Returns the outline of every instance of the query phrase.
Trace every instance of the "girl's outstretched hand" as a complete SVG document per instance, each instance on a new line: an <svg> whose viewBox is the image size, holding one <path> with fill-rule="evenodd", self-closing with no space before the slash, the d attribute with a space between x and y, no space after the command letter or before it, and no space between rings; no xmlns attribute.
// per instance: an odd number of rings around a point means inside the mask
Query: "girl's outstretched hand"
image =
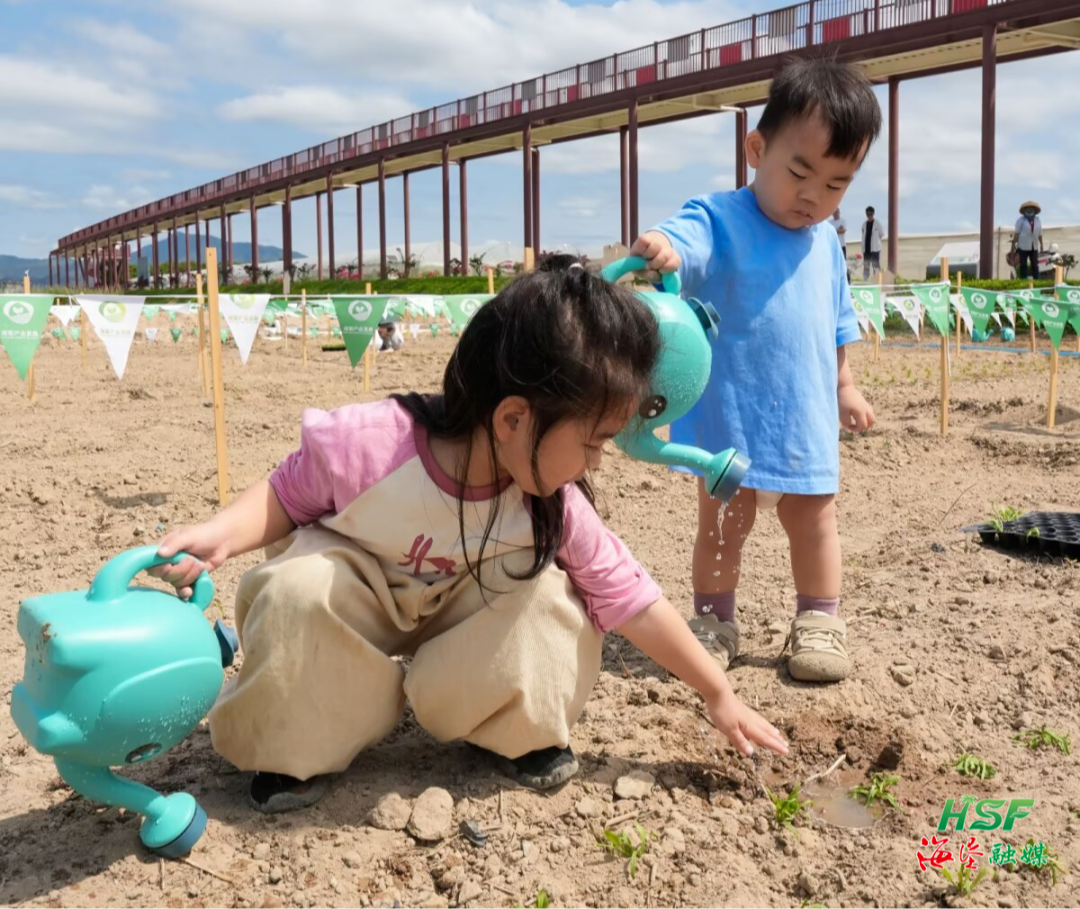
<svg viewBox="0 0 1080 909"><path fill-rule="evenodd" d="M180 598L187 599L192 595L192 585L203 571L212 571L224 563L229 556L228 542L223 532L211 522L181 527L167 534L158 546L158 555L168 557L182 551L190 554L176 564L161 565L149 570L150 574L174 585Z"/></svg>
<svg viewBox="0 0 1080 909"><path fill-rule="evenodd" d="M740 753L746 756L753 754L755 744L766 747L780 754L788 754L788 745L778 730L755 711L743 704L731 690L706 703L712 724L728 738Z"/></svg>

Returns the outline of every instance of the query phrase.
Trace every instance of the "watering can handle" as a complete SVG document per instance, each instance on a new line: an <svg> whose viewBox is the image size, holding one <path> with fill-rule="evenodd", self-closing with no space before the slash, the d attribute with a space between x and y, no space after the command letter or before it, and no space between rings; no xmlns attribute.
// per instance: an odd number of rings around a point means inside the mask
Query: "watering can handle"
<svg viewBox="0 0 1080 909"><path fill-rule="evenodd" d="M131 582L140 572L162 564L176 564L189 555L183 551L168 557L162 557L157 554L157 545L148 545L128 550L114 557L102 567L92 581L87 600L98 602L107 602L119 599L125 594ZM208 572L204 571L194 582L191 603L203 611L210 605L214 595L214 588Z"/></svg>
<svg viewBox="0 0 1080 909"><path fill-rule="evenodd" d="M648 270L648 264L643 258L636 256L631 256L613 262L602 269L601 275L605 280L613 282L631 272ZM678 296L681 292L681 280L677 272L669 272L662 275L662 281L665 292Z"/></svg>

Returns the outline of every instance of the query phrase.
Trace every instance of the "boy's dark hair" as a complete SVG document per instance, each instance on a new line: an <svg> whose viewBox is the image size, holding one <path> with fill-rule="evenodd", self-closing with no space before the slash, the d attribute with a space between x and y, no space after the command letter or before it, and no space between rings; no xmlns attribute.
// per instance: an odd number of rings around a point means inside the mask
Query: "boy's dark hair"
<svg viewBox="0 0 1080 909"><path fill-rule="evenodd" d="M868 207L864 210L868 214L875 214L876 212L874 207L872 206L866 206Z"/></svg>
<svg viewBox="0 0 1080 909"><path fill-rule="evenodd" d="M771 84L768 100L757 127L768 141L788 122L816 115L820 117L830 132L829 156L852 160L879 137L882 125L880 106L866 77L855 67L830 59L811 59L795 58L785 64Z"/></svg>
<svg viewBox="0 0 1080 909"><path fill-rule="evenodd" d="M484 427L491 444L483 455L496 465L494 413L501 400L518 395L527 401L533 414L532 473L540 489L538 449L544 434L568 418L600 420L627 405L635 407L646 392L660 352L659 328L650 309L630 290L591 273L573 256L556 254L534 272L519 277L477 311L462 334L445 370L442 395L412 393L393 396L431 436L466 441L466 452L457 474L463 477L473 454L472 441L476 428ZM533 579L551 564L563 540L563 493L558 489L550 497L530 497L535 556L531 569L517 579ZM498 519L501 496L493 502L474 565L465 557L469 572L480 582L479 563ZM460 533L465 540L464 502L459 496L458 513ZM591 504L595 499L587 478L577 484Z"/></svg>

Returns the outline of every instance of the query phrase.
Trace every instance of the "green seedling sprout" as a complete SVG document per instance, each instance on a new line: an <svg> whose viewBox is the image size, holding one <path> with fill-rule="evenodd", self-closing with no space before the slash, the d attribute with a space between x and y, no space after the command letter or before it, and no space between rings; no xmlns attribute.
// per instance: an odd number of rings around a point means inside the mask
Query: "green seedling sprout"
<svg viewBox="0 0 1080 909"><path fill-rule="evenodd" d="M954 769L963 776L971 777L983 780L991 779L996 773L996 769L985 760L971 753L963 753L955 760Z"/></svg>
<svg viewBox="0 0 1080 909"><path fill-rule="evenodd" d="M794 822L800 814L808 810L813 805L812 801L800 798L800 790L801 786L797 784L791 792L786 795L773 794L766 786L762 787L773 805L774 811L774 818L778 825L794 830Z"/></svg>
<svg viewBox="0 0 1080 909"><path fill-rule="evenodd" d="M899 782L899 776L880 773L874 773L869 784L860 784L852 788L849 792L850 797L863 801L867 808L876 802L880 801L896 809L901 809L895 796L890 790L892 786Z"/></svg>
<svg viewBox="0 0 1080 909"><path fill-rule="evenodd" d="M638 835L639 841L636 846L624 830L618 832L608 829L603 830L603 837L598 839L598 845L606 851L614 855L628 860L627 871L631 879L635 878L639 860L648 850L650 833L640 825L636 824L635 829Z"/></svg>
<svg viewBox="0 0 1080 909"><path fill-rule="evenodd" d="M940 869L941 874L946 878L956 895L966 898L970 897L983 878L989 873L985 870L979 870L977 874L965 865L961 867L954 873L945 868Z"/></svg>
<svg viewBox="0 0 1080 909"><path fill-rule="evenodd" d="M1064 755L1070 755L1070 739L1068 735L1056 733L1044 726L1037 729L1033 728L1024 730L1012 737L1014 741L1027 748L1034 750L1040 750L1046 748L1055 748Z"/></svg>

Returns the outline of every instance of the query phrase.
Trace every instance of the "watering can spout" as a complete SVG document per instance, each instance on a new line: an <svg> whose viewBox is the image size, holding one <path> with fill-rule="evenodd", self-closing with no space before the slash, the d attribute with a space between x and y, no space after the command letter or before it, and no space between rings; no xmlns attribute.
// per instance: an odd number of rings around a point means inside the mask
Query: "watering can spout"
<svg viewBox="0 0 1080 909"><path fill-rule="evenodd" d="M687 468L701 475L710 496L728 502L739 488L749 468L750 460L733 449L727 449L715 455L697 447L662 441L650 431L628 433L616 441L625 452L636 459L668 466Z"/></svg>
<svg viewBox="0 0 1080 909"><path fill-rule="evenodd" d="M686 301L678 297L681 287L677 272L663 275L664 292L639 295L656 317L661 341L661 353L651 379L649 394L641 404L638 415L616 439L616 444L632 457L644 461L689 469L703 476L709 494L724 501L731 500L749 469L749 459L731 448L715 454L690 446L661 441L654 433L657 428L672 422L688 413L701 397L709 378L712 364L712 350L708 337L715 334L719 319L711 305L696 300ZM601 274L612 282L627 273L644 269L647 263L641 258L631 257L608 265Z"/></svg>

